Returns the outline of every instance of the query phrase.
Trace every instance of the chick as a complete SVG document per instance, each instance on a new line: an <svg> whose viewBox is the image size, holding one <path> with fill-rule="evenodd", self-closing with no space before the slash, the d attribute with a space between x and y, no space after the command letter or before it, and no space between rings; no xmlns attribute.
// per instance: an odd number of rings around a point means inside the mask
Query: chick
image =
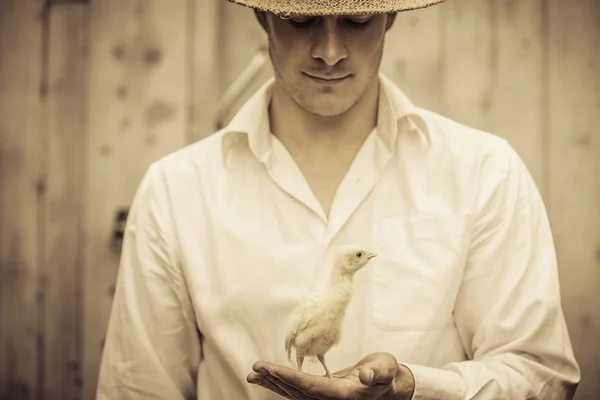
<svg viewBox="0 0 600 400"><path fill-rule="evenodd" d="M331 348L339 343L341 336L341 329L346 312L351 299L354 274L366 265L376 254L353 245L345 245L340 248L334 257L334 263L329 283L324 293L320 294L314 294L303 304L296 309L290 329L285 339L285 347L288 359L291 364L291 349L295 347L298 371L302 371L302 364L305 357L316 357L324 367L326 377L333 378L325 362L325 355Z"/></svg>

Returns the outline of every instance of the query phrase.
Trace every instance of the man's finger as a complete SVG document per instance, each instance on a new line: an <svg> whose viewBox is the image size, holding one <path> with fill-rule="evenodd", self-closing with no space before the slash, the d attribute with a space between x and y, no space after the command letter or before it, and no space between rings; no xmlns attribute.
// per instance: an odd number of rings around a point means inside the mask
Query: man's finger
<svg viewBox="0 0 600 400"><path fill-rule="evenodd" d="M292 397L289 393L286 392L276 385L266 380L258 384L262 387L273 392L274 393L284 398L289 400L293 400L297 399L296 397Z"/></svg>
<svg viewBox="0 0 600 400"><path fill-rule="evenodd" d="M364 364L359 367L360 371L359 376L360 382L366 385L389 384L393 382L399 368L396 360L391 354L381 353L365 362Z"/></svg>
<svg viewBox="0 0 600 400"><path fill-rule="evenodd" d="M357 367L355 366L349 366L351 367L347 367L339 371L332 373L332 376L336 378L341 378L347 376L348 374L349 373Z"/></svg>
<svg viewBox="0 0 600 400"><path fill-rule="evenodd" d="M323 376L314 375L297 371L290 368L274 366L266 370L272 377L276 378L284 384L300 391L308 398L324 399L331 398L339 398L341 395L339 385L335 385L336 378L331 379Z"/></svg>
<svg viewBox="0 0 600 400"><path fill-rule="evenodd" d="M248 383L256 384L277 394L281 396L286 399L293 400L293 397L277 385L271 382L264 377L259 375L255 377L248 377Z"/></svg>
<svg viewBox="0 0 600 400"><path fill-rule="evenodd" d="M295 399L301 400L306 399L306 400L310 399L317 400L317 398L309 396L309 395L294 387L289 385L282 381L270 375L266 375L262 377L271 384L277 387L285 393L292 399L297 400Z"/></svg>

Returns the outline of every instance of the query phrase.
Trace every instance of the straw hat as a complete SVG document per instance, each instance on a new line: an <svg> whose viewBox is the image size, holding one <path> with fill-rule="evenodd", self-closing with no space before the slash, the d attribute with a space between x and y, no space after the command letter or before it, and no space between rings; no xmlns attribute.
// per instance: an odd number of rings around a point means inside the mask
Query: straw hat
<svg viewBox="0 0 600 400"><path fill-rule="evenodd" d="M336 14L345 15L391 13L418 9L434 5L440 3L445 0L227 0L231 2L261 11L271 12L282 17L328 15Z"/></svg>

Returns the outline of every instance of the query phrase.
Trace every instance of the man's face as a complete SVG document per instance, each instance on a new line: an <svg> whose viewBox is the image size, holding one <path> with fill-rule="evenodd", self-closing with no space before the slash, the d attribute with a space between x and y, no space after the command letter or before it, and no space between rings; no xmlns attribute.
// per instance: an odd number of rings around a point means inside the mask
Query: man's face
<svg viewBox="0 0 600 400"><path fill-rule="evenodd" d="M278 86L301 107L310 113L321 116L336 116L345 112L355 105L369 88L376 84L383 51L385 33L392 25L394 16L385 14L345 16L301 17L283 19L273 14L256 12L259 21L268 34L269 42L269 50Z"/></svg>

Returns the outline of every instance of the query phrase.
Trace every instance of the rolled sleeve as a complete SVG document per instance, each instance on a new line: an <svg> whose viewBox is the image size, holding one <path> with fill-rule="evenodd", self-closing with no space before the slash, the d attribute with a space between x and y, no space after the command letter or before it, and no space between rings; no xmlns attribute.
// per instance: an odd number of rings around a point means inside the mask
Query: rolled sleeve
<svg viewBox="0 0 600 400"><path fill-rule="evenodd" d="M462 283L454 308L455 321L468 361L451 363L441 368L434 368L405 364L415 375L414 399L546 399L563 400L572 399L580 378L580 370L574 356L562 309L555 249L546 210L536 186L525 165L508 143L503 142L503 150L483 161L480 202L472 236L471 250L466 264Z"/></svg>
<svg viewBox="0 0 600 400"><path fill-rule="evenodd" d="M137 191L127 220L115 293L101 362L97 393L98 400L169 399L196 399L196 373L200 358L200 343L190 300L177 258L169 214L168 195L158 167L151 165Z"/></svg>

